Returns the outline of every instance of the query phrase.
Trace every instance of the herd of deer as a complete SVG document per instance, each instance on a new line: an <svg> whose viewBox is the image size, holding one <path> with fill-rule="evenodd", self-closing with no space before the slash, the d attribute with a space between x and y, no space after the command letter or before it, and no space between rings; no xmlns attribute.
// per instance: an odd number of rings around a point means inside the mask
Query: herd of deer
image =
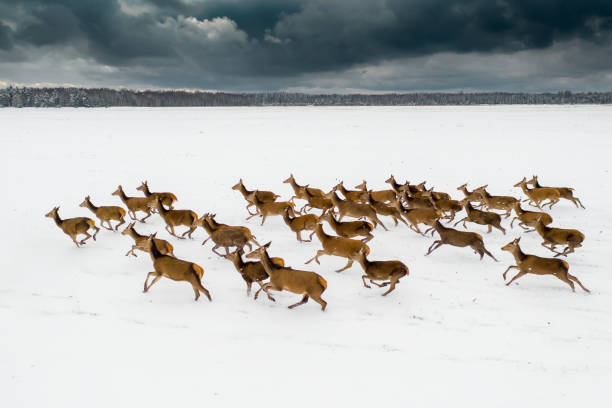
<svg viewBox="0 0 612 408"><path fill-rule="evenodd" d="M383 296L393 291L401 278L409 274L409 268L399 260L373 261L368 259L370 249L367 242L374 238L373 231L378 226L388 230L379 217L389 216L397 226L401 221L416 233L423 235L438 233L439 238L432 243L425 255L429 255L442 245L471 248L482 259L485 254L498 261L486 248L481 234L444 226L441 221L453 222L457 212L465 210L465 216L454 223L454 227L461 223L466 230L468 222L487 226L489 234L493 227L505 234L506 230L501 226L502 214L508 219L513 209L516 216L511 220L510 228L516 220L525 232L536 231L542 238L542 246L555 253L553 259L522 253L519 237L501 248L514 256L516 264L507 268L503 275L504 280L509 269L518 269L518 273L508 281L507 286L525 274L552 275L565 282L574 290L574 282L589 292L576 277L569 273L569 263L556 257L566 256L582 245L585 236L577 230L550 227L553 218L547 213L522 209L520 199L509 196L494 196L488 193L485 185L469 191L466 184L456 188L465 195L462 200L453 200L449 194L425 188L425 182L415 185L409 183L399 184L392 175L387 181L392 189L376 191L369 190L365 180L353 190L347 190L341 181L327 193L320 189L298 184L292 175L283 182L290 184L295 194L287 201L276 201L281 197L270 191L248 190L241 180L231 188L243 194L247 204L248 219L259 215L263 226L268 216L281 216L299 242L310 242L315 234L322 246L307 264L325 255L345 258L348 264L335 272L341 272L351 267L356 260L363 269L362 281L365 287L371 288L367 282L382 287L389 286ZM199 217L195 211L173 209L177 197L171 193L151 193L146 180L137 188L145 197L128 197L120 186L112 194L119 197L127 209L119 206L95 206L88 195L81 204L95 214L103 228L114 231L124 224L126 214L133 220L121 233L134 239L134 245L126 254L136 256L135 249L151 254L154 271L148 273L144 285L144 293L162 277L188 282L192 285L197 301L201 292L211 301L210 293L202 284L204 269L197 264L176 258L172 244L153 235L141 235L134 229L135 221L144 222L155 212L164 220L168 234L180 239L190 238L199 226L209 234L203 245L210 239L214 244L212 251L231 262L247 284L247 294L250 295L253 282L259 285L254 298L263 290L271 301L276 301L269 291L287 291L303 295L301 301L288 307L293 308L306 302L311 298L325 310L327 303L320 297L327 287L327 281L318 273L288 268L282 258L270 257L268 253L271 242L261 246L248 228L217 223L214 213ZM550 209L563 198L570 201L577 207L584 207L571 188L541 187L536 175L530 180L524 178L514 186L520 187L527 198L523 201L541 210L546 206ZM79 247L92 237L95 241L99 230L93 219L84 217L61 219L56 207L47 214ZM324 220L338 236L328 235L322 226ZM305 204L299 211L294 204L296 199L304 200ZM179 237L174 229L181 225L187 228ZM322 210L320 215L306 212L314 209ZM248 261L243 260L245 246L251 251L245 257ZM311 232L306 241L301 234L305 231ZM423 232L419 227L419 223L429 227ZM354 221L343 221L343 217L353 217ZM566 246L562 251L557 251L556 246ZM221 247L225 249L224 255L216 250ZM144 213L143 218L138 219L138 213ZM504 211L501 215L490 210ZM79 242L78 235L86 235ZM118 222L113 228L111 221Z"/></svg>

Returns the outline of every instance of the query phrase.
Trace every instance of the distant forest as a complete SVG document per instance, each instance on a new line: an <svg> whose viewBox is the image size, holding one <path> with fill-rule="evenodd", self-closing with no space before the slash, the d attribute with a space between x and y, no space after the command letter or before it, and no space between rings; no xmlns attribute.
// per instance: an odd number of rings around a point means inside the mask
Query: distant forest
<svg viewBox="0 0 612 408"><path fill-rule="evenodd" d="M109 107L114 106L137 107L204 107L227 106L382 106L449 105L498 105L523 104L527 105L540 104L612 104L612 92L573 93L569 91L553 93L509 93L501 92L479 93L400 93L378 94L312 94L277 92L255 93L236 93L170 90L153 90L141 91L121 89L60 87L56 88L22 87L10 87L0 89L0 107Z"/></svg>

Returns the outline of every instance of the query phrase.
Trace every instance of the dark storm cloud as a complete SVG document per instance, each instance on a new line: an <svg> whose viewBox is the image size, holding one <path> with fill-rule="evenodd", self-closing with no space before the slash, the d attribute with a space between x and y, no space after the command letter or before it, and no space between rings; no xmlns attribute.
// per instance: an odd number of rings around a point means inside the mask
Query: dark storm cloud
<svg viewBox="0 0 612 408"><path fill-rule="evenodd" d="M356 66L398 59L416 58L444 53L481 53L487 55L533 50L546 50L562 42L579 41L601 47L609 45L612 28L612 0L571 1L567 0L334 0L118 0L96 1L74 0L0 0L0 51L20 47L26 51L39 48L68 47L83 57L110 67L142 68L140 76L153 84L163 86L208 86L225 83L280 83L299 76L325 72L349 70ZM603 55L601 61L610 62Z"/></svg>

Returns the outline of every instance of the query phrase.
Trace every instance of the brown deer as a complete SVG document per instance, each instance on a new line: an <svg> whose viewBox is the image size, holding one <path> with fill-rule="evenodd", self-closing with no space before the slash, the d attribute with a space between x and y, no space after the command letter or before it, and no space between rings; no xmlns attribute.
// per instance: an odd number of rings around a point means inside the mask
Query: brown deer
<svg viewBox="0 0 612 408"><path fill-rule="evenodd" d="M304 212L305 210L309 210L313 208L322 209L322 215L326 213L327 211L332 210L333 212L334 205L332 201L324 196L320 197L321 196L315 196L310 194L309 189L304 189L304 196L307 203L300 210L300 212Z"/></svg>
<svg viewBox="0 0 612 408"><path fill-rule="evenodd" d="M489 210L493 209L498 210L502 210L506 211L505 216L506 218L511 215L511 211L515 202L519 202L519 200L514 197L508 196L493 196L489 194L486 190L487 184L474 190L481 197L483 205Z"/></svg>
<svg viewBox="0 0 612 408"><path fill-rule="evenodd" d="M162 205L161 198L157 197L156 202L157 209L160 215L166 224L166 231L173 236L183 240L186 234L190 239L193 232L198 228L198 216L193 210L173 210L167 209ZM188 228L181 236L177 236L174 228L180 226L185 226Z"/></svg>
<svg viewBox="0 0 612 408"><path fill-rule="evenodd" d="M388 216L392 218L396 227L398 224L398 220L402 222L407 225L406 221L402 217L400 212L395 206L387 204L381 201L375 199L372 191L367 191L368 195L369 203L374 209L377 214L383 216ZM393 202L397 202L396 200Z"/></svg>
<svg viewBox="0 0 612 408"><path fill-rule="evenodd" d="M569 273L569 265L566 261L554 258L545 258L533 255L524 254L519 246L520 238L517 238L501 248L504 251L510 252L514 257L517 264L508 267L503 274L503 279L506 280L506 274L511 269L517 269L520 271L505 285L508 286L517 279L526 274L548 275L552 275L556 277L569 285L575 292L574 281L586 292L591 293L577 278Z"/></svg>
<svg viewBox="0 0 612 408"><path fill-rule="evenodd" d="M155 202L153 202L150 198L144 197L128 197L123 190L121 185L119 185L116 191L113 192L112 195L118 196L124 203L127 206L129 215L132 220L137 220L144 223L146 219L152 215L152 210L155 206ZM137 211L144 212L147 216L139 220L136 215Z"/></svg>
<svg viewBox="0 0 612 408"><path fill-rule="evenodd" d="M390 288L381 296L385 296L395 289L396 284L399 283L399 279L409 274L409 270L407 266L400 261L369 261L363 247L358 253L355 259L362 267L365 273L362 277L363 284L367 288L372 288L366 282L366 278L373 284L382 287L390 285ZM374 282L375 280L382 281L388 281L381 284Z"/></svg>
<svg viewBox="0 0 612 408"><path fill-rule="evenodd" d="M423 224L430 225L434 222L442 217L442 213L438 210L434 208L419 208L405 209L398 200L395 205L398 210L402 215L409 223L409 227L414 231L421 235L425 236L425 234L419 229L418 224ZM432 236L433 234L433 228L432 230Z"/></svg>
<svg viewBox="0 0 612 408"><path fill-rule="evenodd" d="M548 249L556 254L555 257L560 256L567 256L567 254L573 253L575 248L581 247L585 237L583 233L575 229L564 229L545 226L542 220L543 216L539 216L536 221L534 228L543 239L541 245ZM563 252L558 252L554 250L557 245L565 245L566 247Z"/></svg>
<svg viewBox="0 0 612 408"><path fill-rule="evenodd" d="M393 190L389 190L369 191L367 188L367 184L366 180L362 180L364 182L354 187L364 192L369 192L375 201L382 202L393 202L397 200L397 193Z"/></svg>
<svg viewBox="0 0 612 408"><path fill-rule="evenodd" d="M464 195L466 199L467 199L472 203L477 203L476 208L482 207L483 206L481 196L476 190L470 192L467 188L467 183L466 183L456 188L458 189L456 190L462 191Z"/></svg>
<svg viewBox="0 0 612 408"><path fill-rule="evenodd" d="M470 202L466 197L461 202L466 212L467 216L460 220L455 223L452 227L456 227L459 223L463 222L463 226L467 229L466 222L470 222L475 223L481 225L485 225L489 227L487 233L491 232L493 227L503 232L505 236L505 229L501 225L501 217L499 214L491 212L483 211L473 208Z"/></svg>
<svg viewBox="0 0 612 408"><path fill-rule="evenodd" d="M61 219L58 213L60 206L55 207L48 213L45 216L53 219L58 227L71 238L77 247L85 244L88 239L92 238L96 241L96 236L100 229L95 224L94 220L86 217L82 217L65 219ZM77 235L85 235L85 238L80 241L77 241ZM92 237L88 232L92 227L95 231Z"/></svg>
<svg viewBox="0 0 612 408"><path fill-rule="evenodd" d="M90 199L90 196L86 196L84 200L80 205L80 207L85 207L92 211L100 221L100 224L102 227L112 231L117 231L119 227L125 223L124 215L125 216L127 211L123 208L118 206L100 206L98 207L93 204ZM115 220L120 222L113 228L111 222L109 221ZM108 227L104 226L104 222L108 223Z"/></svg>
<svg viewBox="0 0 612 408"><path fill-rule="evenodd" d="M350 216L356 218L367 218L374 226L381 225L383 229L388 230L382 222L378 218L375 209L369 204L358 203L350 200L342 200L336 193L336 187L329 193L325 197L330 199L338 211L340 222L344 216Z"/></svg>
<svg viewBox="0 0 612 408"><path fill-rule="evenodd" d="M562 198L571 201L578 209L579 207L586 208L582 204L579 198L575 197L573 192L574 190L573 188L565 187L551 187L558 190L560 194L560 198ZM531 179L526 183L531 185L536 188L544 188L539 184L537 175L533 175L532 179Z"/></svg>
<svg viewBox="0 0 612 408"><path fill-rule="evenodd" d="M216 251L217 248L224 247L227 255L229 252L229 247L235 246L238 249L242 249L247 245L251 251L252 249L251 241L252 242L259 246L253 235L251 234L249 229L244 227L216 226L211 225L206 215L198 220L198 225L205 229L209 235L209 238L205 239L202 243L203 246L210 238L215 244L212 250L217 255L222 256L222 254Z"/></svg>
<svg viewBox="0 0 612 408"><path fill-rule="evenodd" d="M308 214L301 216L296 217L292 217L289 213L289 208L285 208L285 210L283 214L283 218L285 222L296 235L298 242L311 242L315 227L319 222L319 217L313 214ZM310 235L308 240L303 240L301 236L301 232L305 230L313 231Z"/></svg>
<svg viewBox="0 0 612 408"><path fill-rule="evenodd" d="M462 210L463 208L460 202L456 200L449 199L443 198L435 198L434 194L432 190L428 190L423 193L423 197L427 198L432 203L433 207L443 213L449 213L445 216L449 221L449 222L453 221L456 213Z"/></svg>
<svg viewBox="0 0 612 408"><path fill-rule="evenodd" d="M385 179L385 183L388 183L396 193L400 193L401 191L401 189L404 185L397 183L397 182L393 175L391 175L386 181Z"/></svg>
<svg viewBox="0 0 612 408"><path fill-rule="evenodd" d="M426 181L424 181L418 185L417 184L416 189L422 193L429 192L430 195L436 200L451 200L451 199L450 195L444 192L433 191L433 188L429 189L429 190L425 187Z"/></svg>
<svg viewBox="0 0 612 408"><path fill-rule="evenodd" d="M358 203L367 203L368 199L367 196L367 192L359 190L347 190L344 186L342 180L334 187L334 191L339 191L342 193L346 200L352 201Z"/></svg>
<svg viewBox="0 0 612 408"><path fill-rule="evenodd" d="M250 296L253 282L259 283L260 287L256 294L256 297L263 288L263 282L269 277L260 261L243 261L242 256L244 253L242 249L239 249L226 255L222 255L222 257L232 262L235 267L247 285L247 296ZM284 260L281 258L270 258L273 264L279 267L284 267ZM275 300L266 292L270 300Z"/></svg>
<svg viewBox="0 0 612 408"><path fill-rule="evenodd" d="M442 245L446 244L459 247L466 247L468 246L473 249L479 255L482 261L484 253L496 261L499 261L488 251L487 251L484 245L483 239L481 235L473 232L467 232L445 227L437 220L431 225L440 236L440 239L435 241L429 248L426 256Z"/></svg>
<svg viewBox="0 0 612 408"><path fill-rule="evenodd" d="M548 205L551 209L553 205L559 202L560 194L558 190L553 188L537 188L529 189L527 186L527 181L525 177L523 179L514 185L514 187L520 187L528 198L529 204L537 207L541 209L541 205ZM544 204L541 203L546 200L550 201Z"/></svg>
<svg viewBox="0 0 612 408"><path fill-rule="evenodd" d="M137 258L135 251L137 249L144 252L148 252L148 246L146 242L149 236L139 234L134 228L135 222L131 222L122 232L122 235L127 235L131 237L135 242L131 249L124 256L132 255ZM172 256L174 257L173 251L173 247L168 241L161 239L156 238L156 233L152 234L153 242L156 246L160 253L164 255Z"/></svg>
<svg viewBox="0 0 612 408"><path fill-rule="evenodd" d="M268 243L245 256L250 259L259 259L270 278L269 282L265 283L262 289L270 296L268 292L270 290L281 291L285 290L297 294L304 294L301 301L288 307L290 309L306 303L311 298L321 305L321 310L324 311L328 303L321 298L322 293L327 289L327 283L325 279L317 273L308 271L297 270L287 267L282 267L274 264L266 251L272 242Z"/></svg>
<svg viewBox="0 0 612 408"><path fill-rule="evenodd" d="M320 220L324 220L328 222L331 228L335 231L338 236L346 238L351 238L359 236L365 237L362 242L367 242L374 237L371 233L374 228L373 224L365 221L357 221L341 222L337 221L332 213L326 213L320 217Z"/></svg>
<svg viewBox="0 0 612 408"><path fill-rule="evenodd" d="M150 192L147 181L143 181L140 186L135 189L141 191L142 191L146 197L150 198L154 202L159 196L161 203L169 209L173 209L173 205L176 200L177 202L177 197L173 193L167 192L156 192L154 193Z"/></svg>
<svg viewBox="0 0 612 408"><path fill-rule="evenodd" d="M252 215L247 218L247 220L259 214L262 218L261 226L262 224L263 226L265 221L268 216L283 215L285 211L289 211L289 212L293 218L299 213L295 210L293 202L263 202L259 199L257 195L257 190L251 194L252 200L257 209L257 213Z"/></svg>
<svg viewBox="0 0 612 408"><path fill-rule="evenodd" d="M346 266L336 271L337 272L341 272L351 267L355 257L360 250L364 249L366 255L370 253L370 249L364 242L347 238L330 236L325 233L321 224L318 224L315 230L316 234L320 241L323 248L322 250L318 250L315 256L305 263L308 264L314 260L320 265L319 257L325 255L343 257L348 259Z"/></svg>
<svg viewBox="0 0 612 408"><path fill-rule="evenodd" d="M542 216L541 220L544 225L548 225L552 223L553 219L549 214L542 212L538 212L528 211L521 208L521 204L517 202L512 206L517 216L512 219L510 226L513 227L513 222L518 219L518 225L522 228L527 232L535 231L535 229L530 229L525 226L526 225L530 227L535 227L536 221L538 217Z"/></svg>
<svg viewBox="0 0 612 408"><path fill-rule="evenodd" d="M177 281L185 281L191 284L195 294L195 302L199 299L201 291L211 302L212 300L209 291L203 286L201 282L204 272L202 267L194 263L178 259L172 256L162 254L154 243L152 235L146 240L147 249L153 261L154 271L148 273L144 283L144 293L148 292L151 286L157 282L162 276ZM147 282L152 275L154 277L150 284Z"/></svg>
<svg viewBox="0 0 612 408"><path fill-rule="evenodd" d="M252 194L256 191L251 191L247 190L243 183L241 178L238 183L231 188L240 192L248 203L246 208L250 215L254 215L251 213L249 208L255 205L253 201ZM262 202L266 203L273 202L280 197L280 196L270 191L260 191L258 190L256 194L258 199ZM257 213L254 214L257 215Z"/></svg>
<svg viewBox="0 0 612 408"><path fill-rule="evenodd" d="M296 181L292 173L291 176L282 182L290 184L294 191L294 196L288 201L294 202L295 198L307 200L306 191L307 189L310 196L319 197L323 197L324 193L321 189L315 188L310 188L308 185L304 186L300 186Z"/></svg>
<svg viewBox="0 0 612 408"><path fill-rule="evenodd" d="M402 190L399 194L400 199L398 201L403 204L404 207L409 209L416 208L433 208L434 206L432 202L427 197L415 196L411 196L408 191L409 191L406 186L402 186Z"/></svg>

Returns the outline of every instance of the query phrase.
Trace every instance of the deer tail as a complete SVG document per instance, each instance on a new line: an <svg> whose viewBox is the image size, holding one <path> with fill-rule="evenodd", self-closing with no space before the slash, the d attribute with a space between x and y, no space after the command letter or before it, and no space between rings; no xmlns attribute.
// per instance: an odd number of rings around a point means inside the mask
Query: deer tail
<svg viewBox="0 0 612 408"><path fill-rule="evenodd" d="M317 279L319 284L320 284L324 291L327 287L327 283L325 279L322 276L318 275L317 274Z"/></svg>
<svg viewBox="0 0 612 408"><path fill-rule="evenodd" d="M200 266L194 263L192 266L194 274L197 276L199 282L202 278L204 273L204 269Z"/></svg>

